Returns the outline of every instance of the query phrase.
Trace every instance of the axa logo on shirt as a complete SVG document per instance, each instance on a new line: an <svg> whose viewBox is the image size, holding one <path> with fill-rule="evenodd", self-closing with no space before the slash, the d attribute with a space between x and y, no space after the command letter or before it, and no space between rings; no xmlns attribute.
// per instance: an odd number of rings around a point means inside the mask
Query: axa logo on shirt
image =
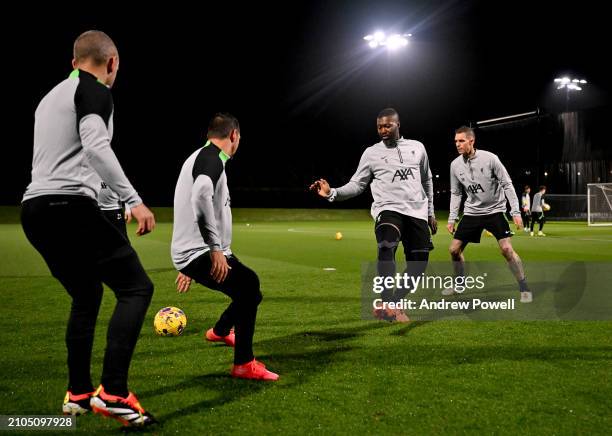
<svg viewBox="0 0 612 436"><path fill-rule="evenodd" d="M484 190L481 184L473 184L471 185L470 185L465 189L469 192L473 194L475 194L479 192L483 192L484 194Z"/></svg>
<svg viewBox="0 0 612 436"><path fill-rule="evenodd" d="M406 168L408 169L400 169L396 170L392 180L392 184L398 176L400 181L408 180L408 176L412 177L413 181L415 178L411 168Z"/></svg>

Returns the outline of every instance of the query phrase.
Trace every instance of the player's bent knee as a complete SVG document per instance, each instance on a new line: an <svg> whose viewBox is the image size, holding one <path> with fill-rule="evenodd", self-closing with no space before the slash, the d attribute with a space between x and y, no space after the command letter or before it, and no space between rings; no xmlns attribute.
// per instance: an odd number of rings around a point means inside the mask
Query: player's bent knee
<svg viewBox="0 0 612 436"><path fill-rule="evenodd" d="M401 238L401 235L398 228L394 225L389 223L382 223L377 226L375 230L376 239L379 245L384 242L387 244L395 244L396 247Z"/></svg>
<svg viewBox="0 0 612 436"><path fill-rule="evenodd" d="M256 273L250 269L245 272L244 276L240 280L240 285L241 290L239 294L241 301L248 304L252 306L256 306L260 304L263 299L263 296L260 290L260 281Z"/></svg>
<svg viewBox="0 0 612 436"><path fill-rule="evenodd" d="M462 252L461 247L451 246L449 248L449 252L452 257L454 258L458 258L461 256Z"/></svg>
<svg viewBox="0 0 612 436"><path fill-rule="evenodd" d="M378 261L393 261L395 257L395 252L399 244L401 237L399 230L396 226L388 223L383 223L376 226L375 233L378 245Z"/></svg>
<svg viewBox="0 0 612 436"><path fill-rule="evenodd" d="M154 291L154 285L149 278L145 276L138 285L136 289L132 293L131 291L131 295L150 301L152 298Z"/></svg>
<svg viewBox="0 0 612 436"><path fill-rule="evenodd" d="M259 279L257 275L254 271L248 269L248 273L244 276L243 280L245 288L256 290L258 293L260 288L260 283Z"/></svg>
<svg viewBox="0 0 612 436"><path fill-rule="evenodd" d="M245 307L256 307L262 302L263 296L260 290L251 288L245 288L240 291L238 298L235 299L236 303Z"/></svg>
<svg viewBox="0 0 612 436"><path fill-rule="evenodd" d="M514 256L514 251L512 247L505 247L501 249L501 253L507 260L511 260Z"/></svg>

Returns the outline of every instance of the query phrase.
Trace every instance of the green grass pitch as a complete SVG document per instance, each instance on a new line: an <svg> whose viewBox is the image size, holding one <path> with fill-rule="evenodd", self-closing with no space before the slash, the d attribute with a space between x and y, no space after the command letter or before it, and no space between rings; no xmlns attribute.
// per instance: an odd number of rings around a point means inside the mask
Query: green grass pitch
<svg viewBox="0 0 612 436"><path fill-rule="evenodd" d="M360 263L376 259L373 222L366 211L326 210L235 210L233 248L242 261L259 273L264 299L259 311L255 340L255 354L282 378L275 384L230 379L232 349L203 341L202 333L212 325L229 300L221 294L194 284L189 294L177 295L174 283L176 275L169 257L171 226L168 210L157 209L158 225L153 234L131 239L156 288L131 367L130 386L139 396L142 404L163 422L156 434L478 434L609 434L612 424L612 322L508 321L500 322L440 321L401 325L360 319ZM66 385L64 334L70 298L49 273L42 259L27 242L11 208L0 211L0 293L2 297L0 401L0 414L59 414ZM589 228L583 223L547 223L548 237L535 239L519 233L512 242L525 263L531 260L612 260L612 228ZM156 310L169 305L181 307L188 317L187 329L181 338L161 338L154 335L152 323ZM114 302L113 292L106 288L94 344L93 375L99 377L107 324ZM120 424L94 416L78 417L77 434L115 432ZM484 238L480 246L470 246L466 252L468 260L502 260L493 238ZM442 221L431 260L447 260L450 239ZM337 231L344 233L341 242L333 238Z"/></svg>

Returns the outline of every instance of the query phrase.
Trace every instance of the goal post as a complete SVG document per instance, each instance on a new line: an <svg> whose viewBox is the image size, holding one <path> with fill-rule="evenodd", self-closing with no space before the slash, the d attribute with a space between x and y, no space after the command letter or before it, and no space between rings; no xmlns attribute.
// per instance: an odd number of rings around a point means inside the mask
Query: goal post
<svg viewBox="0 0 612 436"><path fill-rule="evenodd" d="M612 226L612 183L589 183L587 186L587 206L588 226Z"/></svg>

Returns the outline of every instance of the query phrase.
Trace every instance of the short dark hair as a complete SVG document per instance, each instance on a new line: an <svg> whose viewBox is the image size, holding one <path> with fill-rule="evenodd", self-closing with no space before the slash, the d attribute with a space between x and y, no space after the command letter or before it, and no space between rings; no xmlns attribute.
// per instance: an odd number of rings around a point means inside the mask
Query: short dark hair
<svg viewBox="0 0 612 436"><path fill-rule="evenodd" d="M385 108L378 113L377 119L380 119L384 117L388 117L393 116L397 117L397 118L399 122L399 115L397 111L393 108Z"/></svg>
<svg viewBox="0 0 612 436"><path fill-rule="evenodd" d="M212 118L209 123L207 135L208 138L225 138L229 136L232 130L236 129L240 132L239 122L234 116L228 113L216 113Z"/></svg>
<svg viewBox="0 0 612 436"><path fill-rule="evenodd" d="M112 56L118 56L118 51L112 39L104 32L96 30L91 30L85 32L78 36L74 43L73 50L73 57L78 63L89 59L97 66L105 64Z"/></svg>
<svg viewBox="0 0 612 436"><path fill-rule="evenodd" d="M470 127L466 126L461 126L455 130L455 134L464 134L468 137L474 138L474 140L476 136L474 131L475 130Z"/></svg>
<svg viewBox="0 0 612 436"><path fill-rule="evenodd" d="M529 185L525 185L524 188L524 190L530 189L530 186Z"/></svg>
<svg viewBox="0 0 612 436"><path fill-rule="evenodd" d="M546 188L546 186L545 185L541 185L539 188L539 190L545 190Z"/></svg>

